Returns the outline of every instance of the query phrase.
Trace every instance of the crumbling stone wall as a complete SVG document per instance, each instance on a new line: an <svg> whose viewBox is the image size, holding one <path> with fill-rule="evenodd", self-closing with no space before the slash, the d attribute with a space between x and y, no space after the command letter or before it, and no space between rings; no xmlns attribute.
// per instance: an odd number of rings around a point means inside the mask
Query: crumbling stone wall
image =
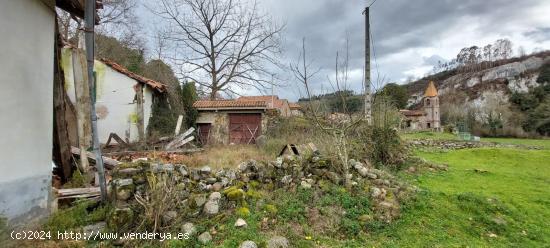
<svg viewBox="0 0 550 248"><path fill-rule="evenodd" d="M441 140L431 140L413 140L408 142L408 146L415 148L424 148L429 147L438 149L449 150L454 150L474 148L488 147L501 148L521 148L525 149L538 150L542 149L542 147L532 146L516 145L508 144L502 144L491 142L481 142L463 141Z"/></svg>
<svg viewBox="0 0 550 248"><path fill-rule="evenodd" d="M207 166L199 168L190 168L182 164L164 164L148 161L141 161L135 164L128 164L116 170L113 174L113 179L109 186L109 193L113 201L117 202L114 216L121 216L110 220L113 226L118 226L128 222L128 216L136 215L128 207L134 200L134 195L141 195L148 190L148 175L155 174L162 174L169 175L175 180L178 191L178 196L183 198L178 207L181 211L165 213L163 219L168 221L177 217L194 218L202 215L207 216L212 216L228 209L236 209L240 202L257 194L253 189L257 187L261 187L266 190L272 190L276 188L302 187L307 189L323 187L327 184L343 185L344 177L331 162L314 153L311 157L305 158L290 155L277 158L275 161L261 162L250 160L240 163L236 169L227 168L214 170ZM350 163L354 169L348 176L351 180L351 187L369 192L372 199L372 209L376 220L389 223L397 218L400 212L399 202L406 198L417 189L398 180L392 175L382 170L378 170L367 163L351 160ZM239 207L239 211L248 211Z"/></svg>

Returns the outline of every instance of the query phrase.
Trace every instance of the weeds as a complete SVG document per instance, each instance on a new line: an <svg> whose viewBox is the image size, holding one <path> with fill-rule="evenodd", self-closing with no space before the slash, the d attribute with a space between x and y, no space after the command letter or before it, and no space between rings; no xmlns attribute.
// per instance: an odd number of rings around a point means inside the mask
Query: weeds
<svg viewBox="0 0 550 248"><path fill-rule="evenodd" d="M48 220L44 226L44 229L53 233L76 230L80 227L91 224L101 221L105 220L108 212L110 211L111 207L110 205L100 206L96 205L97 203L87 200L79 200L81 201L75 202L74 206L59 211L53 214Z"/></svg>
<svg viewBox="0 0 550 248"><path fill-rule="evenodd" d="M164 214L168 211L174 209L179 201L178 192L175 181L171 174L166 173L164 174L157 174L151 173L147 176L148 188L145 194L136 194L135 197L136 201L140 204L143 209L143 213L141 217L141 224L140 222L136 230L152 230L152 232L157 232L161 226L161 221Z"/></svg>
<svg viewBox="0 0 550 248"><path fill-rule="evenodd" d="M2 241L7 240L9 236L8 235L9 229L8 231L7 219L4 217L0 216L0 241Z"/></svg>

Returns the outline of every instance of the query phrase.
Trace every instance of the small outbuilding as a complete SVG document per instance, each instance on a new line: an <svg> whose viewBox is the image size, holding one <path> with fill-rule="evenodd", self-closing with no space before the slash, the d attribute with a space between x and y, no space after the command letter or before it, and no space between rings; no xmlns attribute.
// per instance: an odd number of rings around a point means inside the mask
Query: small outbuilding
<svg viewBox="0 0 550 248"><path fill-rule="evenodd" d="M258 137L264 133L267 125L267 111L269 107L266 101L242 100L199 100L192 105L198 110L199 114L197 121L197 131L199 134L199 141L203 144L255 144Z"/></svg>

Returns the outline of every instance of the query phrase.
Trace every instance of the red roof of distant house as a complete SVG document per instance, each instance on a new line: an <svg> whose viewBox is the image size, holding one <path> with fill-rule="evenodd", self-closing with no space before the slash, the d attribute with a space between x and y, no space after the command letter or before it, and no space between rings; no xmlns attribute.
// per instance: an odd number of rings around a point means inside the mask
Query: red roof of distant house
<svg viewBox="0 0 550 248"><path fill-rule="evenodd" d="M265 96L242 96L237 99L239 101L264 101L267 103L268 107L280 109L284 107L285 102L289 102L285 99L279 99L279 97L275 95L267 95Z"/></svg>
<svg viewBox="0 0 550 248"><path fill-rule="evenodd" d="M242 96L237 99L237 100L242 101L242 100L247 101L271 101L272 99L277 100L279 100L279 97L275 95L267 95L265 96Z"/></svg>
<svg viewBox="0 0 550 248"><path fill-rule="evenodd" d="M400 110L400 114L401 113L406 116L423 116L427 114L424 111L420 110Z"/></svg>
<svg viewBox="0 0 550 248"><path fill-rule="evenodd" d="M225 109L265 109L268 107L266 101L255 101L233 100L201 100L194 102L193 107L194 107L200 110Z"/></svg>
<svg viewBox="0 0 550 248"><path fill-rule="evenodd" d="M117 71L131 78L132 78L141 83L148 85L154 89L162 93L167 91L166 90L166 85L162 83L156 81L142 76L134 73L130 71L121 65L116 63L116 62L104 58L99 60L104 63L116 71Z"/></svg>
<svg viewBox="0 0 550 248"><path fill-rule="evenodd" d="M301 105L300 105L296 103L289 103L290 110L291 109L300 109L302 108Z"/></svg>

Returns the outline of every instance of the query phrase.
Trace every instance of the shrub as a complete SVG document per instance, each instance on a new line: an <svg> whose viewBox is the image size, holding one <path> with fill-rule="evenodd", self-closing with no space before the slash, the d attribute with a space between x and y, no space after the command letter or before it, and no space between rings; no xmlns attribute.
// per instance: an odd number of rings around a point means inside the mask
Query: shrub
<svg viewBox="0 0 550 248"><path fill-rule="evenodd" d="M404 142L399 135L396 129L381 127L368 127L366 126L358 130L357 137L358 137L357 142L354 146L354 156L360 158L366 158L378 165L383 165L396 170L400 169L402 165L408 156L408 152Z"/></svg>

